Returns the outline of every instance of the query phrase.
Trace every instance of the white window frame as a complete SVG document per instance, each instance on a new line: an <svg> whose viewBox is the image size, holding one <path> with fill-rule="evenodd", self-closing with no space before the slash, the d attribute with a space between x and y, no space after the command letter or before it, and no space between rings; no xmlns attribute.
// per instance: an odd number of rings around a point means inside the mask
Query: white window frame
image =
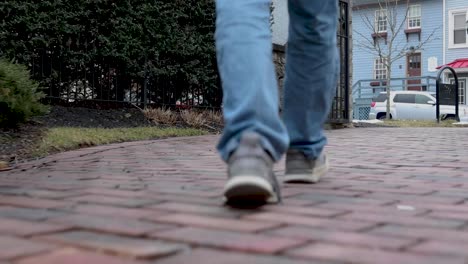
<svg viewBox="0 0 468 264"><path fill-rule="evenodd" d="M468 8L463 9L449 10L449 26L448 24L449 32L449 47L450 49L461 48L468 48L468 35L467 33L466 43L464 44L454 44L454 15L461 14L465 14L466 17L468 14ZM466 26L465 29L466 31Z"/></svg>
<svg viewBox="0 0 468 264"><path fill-rule="evenodd" d="M387 9L380 9L375 11L375 16L374 20L375 24L375 29L376 33L386 33L388 29L388 14ZM385 12L385 30L380 30L380 26L379 22L382 22L378 19L380 18L380 14L382 13Z"/></svg>
<svg viewBox="0 0 468 264"><path fill-rule="evenodd" d="M420 29L422 24L422 12L420 3L415 5L410 5L408 9L407 20L407 28L410 29ZM419 16L412 16L410 12L412 8L418 8L419 10ZM417 20L418 18L419 22L419 26L410 26L410 22L412 19Z"/></svg>
<svg viewBox="0 0 468 264"><path fill-rule="evenodd" d="M376 57L374 60L373 75L374 79L382 80L386 80L388 76L388 72L386 66L384 62L385 60L384 58ZM380 76L384 76L384 78L378 77Z"/></svg>
<svg viewBox="0 0 468 264"><path fill-rule="evenodd" d="M458 100L459 104L464 104L464 106L467 102L467 93L466 95L467 90L468 78L462 78L464 77L458 78L458 80L459 83L463 82L464 84L464 89L463 93L459 89L459 96ZM449 80L452 85L455 81L455 79L454 78L450 78ZM461 87L458 88L461 89Z"/></svg>

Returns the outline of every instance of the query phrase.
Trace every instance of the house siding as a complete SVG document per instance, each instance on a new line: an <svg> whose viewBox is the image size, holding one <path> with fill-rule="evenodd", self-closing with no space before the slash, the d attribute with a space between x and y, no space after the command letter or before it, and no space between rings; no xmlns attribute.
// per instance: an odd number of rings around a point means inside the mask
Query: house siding
<svg viewBox="0 0 468 264"><path fill-rule="evenodd" d="M462 9L468 9L468 1L466 0L446 0L446 8L445 12L446 22L446 39L445 37L446 44L446 63L449 63L456 59L461 58L467 58L468 56L468 48L449 48L449 13L451 10Z"/></svg>
<svg viewBox="0 0 468 264"><path fill-rule="evenodd" d="M421 54L421 76L435 76L437 72L430 72L428 68L428 59L436 56L438 65L442 64L443 54L443 25L443 13L442 9L443 5L442 0L423 0L419 1L412 1L411 4L421 4L421 41L427 39L430 34L435 31L433 39L420 50ZM374 74L373 70L375 57L365 50L359 47L359 40L363 38L354 32L353 67L354 71L354 80L357 81L364 79L374 79ZM367 37L370 37L372 33L366 26L363 19L367 16L373 21L375 12L378 8L376 7L353 11L353 23L354 31L362 34ZM410 34L407 42L405 31L406 25L398 35L394 43L402 47L408 43L408 46L417 46L419 41L417 34ZM402 78L406 77L406 67L407 69L406 57L404 57L393 63L392 70L392 78ZM397 12L400 20L404 19L404 14L406 9L406 5L400 5Z"/></svg>

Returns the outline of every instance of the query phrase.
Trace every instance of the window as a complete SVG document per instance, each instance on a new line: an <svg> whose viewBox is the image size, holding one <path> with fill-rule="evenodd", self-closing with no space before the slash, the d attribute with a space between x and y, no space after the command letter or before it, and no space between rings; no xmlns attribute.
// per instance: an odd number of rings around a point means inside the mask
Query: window
<svg viewBox="0 0 468 264"><path fill-rule="evenodd" d="M385 9L380 9L375 12L375 28L377 33L382 33L387 32L387 10Z"/></svg>
<svg viewBox="0 0 468 264"><path fill-rule="evenodd" d="M379 94L376 98L375 97L373 101L376 102L385 102L387 99L387 94L381 94L383 93Z"/></svg>
<svg viewBox="0 0 468 264"><path fill-rule="evenodd" d="M374 64L374 79L382 80L386 80L387 78L387 69L385 63L385 59L379 57L375 59Z"/></svg>
<svg viewBox="0 0 468 264"><path fill-rule="evenodd" d="M415 102L415 94L396 94L393 101L396 103L407 103L414 104Z"/></svg>
<svg viewBox="0 0 468 264"><path fill-rule="evenodd" d="M433 101L432 99L424 95L422 95L416 94L415 97L415 103L418 104L428 104L428 101Z"/></svg>
<svg viewBox="0 0 468 264"><path fill-rule="evenodd" d="M421 66L421 53L414 53L412 54L408 54L407 56L408 70L411 70L418 69L419 73L420 72ZM419 74L420 76L420 73Z"/></svg>
<svg viewBox="0 0 468 264"><path fill-rule="evenodd" d="M465 28L466 18L466 14L455 14L454 17L454 44L465 44L466 42L466 33Z"/></svg>
<svg viewBox="0 0 468 264"><path fill-rule="evenodd" d="M464 48L468 47L467 26L468 26L467 21L468 17L467 16L468 10L453 10L449 11L449 47L452 48L460 48L458 47Z"/></svg>
<svg viewBox="0 0 468 264"><path fill-rule="evenodd" d="M421 28L421 5L410 5L408 11L408 19L407 17L408 25L408 29L412 29Z"/></svg>
<svg viewBox="0 0 468 264"><path fill-rule="evenodd" d="M466 89L467 79L462 78L458 78L459 87L459 91L458 95L459 99L459 104L466 104ZM450 79L450 83L452 84L454 83L454 79Z"/></svg>
<svg viewBox="0 0 468 264"><path fill-rule="evenodd" d="M466 81L464 78L463 80L459 80L459 104L465 104L466 102Z"/></svg>

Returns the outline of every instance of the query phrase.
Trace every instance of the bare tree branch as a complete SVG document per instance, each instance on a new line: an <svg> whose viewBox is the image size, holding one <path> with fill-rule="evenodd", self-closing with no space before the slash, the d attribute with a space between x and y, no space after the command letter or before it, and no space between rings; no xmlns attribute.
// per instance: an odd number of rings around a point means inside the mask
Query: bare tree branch
<svg viewBox="0 0 468 264"><path fill-rule="evenodd" d="M387 96L390 96L392 67L394 63L410 54L414 50L421 50L428 43L433 40L438 28L434 29L427 37L409 50L409 42L399 38L408 24L409 11L410 9L410 0L378 0L378 7L380 11L372 13L372 11L360 15L366 30L371 32L361 32L354 30L360 38L356 38L358 47L360 47L378 58L387 72L385 85L387 92ZM382 26L381 19L385 19L386 27L386 32L379 32ZM389 118L390 107L389 100L387 100L387 118ZM403 11L398 8L404 4L407 6ZM379 13L386 9L386 14ZM398 12L404 12L400 17ZM362 8L361 12L366 12Z"/></svg>
<svg viewBox="0 0 468 264"><path fill-rule="evenodd" d="M442 26L438 26L440 27L435 28L426 39L421 42L420 43L420 44L416 47L421 48L431 41L435 39L434 36L437 30L441 28L442 28Z"/></svg>
<svg viewBox="0 0 468 264"><path fill-rule="evenodd" d="M361 39L357 39L357 46L363 48L374 51L376 50L374 45L374 41L370 39L364 38L364 37Z"/></svg>
<svg viewBox="0 0 468 264"><path fill-rule="evenodd" d="M378 0L379 10L386 10L387 12L386 20L387 26L387 32L391 32L385 36L385 35L378 32L379 31L378 18L371 19L370 15L360 14L362 20L366 28L374 34L372 38L370 38L364 33L355 30L354 32L361 37L357 45L362 48L379 57L385 61L385 66L391 67L394 62L408 55L408 43L402 44L403 40L398 40L398 36L400 35L407 24L408 15L410 6L410 0L403 0L406 7L401 19L399 19L398 12L398 7L401 1L397 0ZM414 50L418 50L424 47L429 42L434 39L434 36L437 29L434 29L429 36L414 47ZM386 45L383 44L384 41Z"/></svg>
<svg viewBox="0 0 468 264"><path fill-rule="evenodd" d="M414 50L419 50L423 48L426 44L435 39L436 38L433 38L437 30L441 28L441 26L438 26L440 27L434 29L429 35L428 37L427 37L416 46L414 46ZM397 61L399 59L406 56L407 54L408 53L404 53L404 54L396 56L392 59L393 62Z"/></svg>
<svg viewBox="0 0 468 264"><path fill-rule="evenodd" d="M397 32L393 35L391 41L394 41L398 35L402 30L403 28L407 23L409 8L409 0L406 0L406 10L405 14L398 27L399 28L394 31Z"/></svg>
<svg viewBox="0 0 468 264"><path fill-rule="evenodd" d="M373 33L377 33L375 22L375 17L373 22L371 21L370 20L369 16L363 16L361 13L361 18L363 21L365 26Z"/></svg>
<svg viewBox="0 0 468 264"><path fill-rule="evenodd" d="M390 29L391 35L391 39L392 41L395 37L397 32L395 32L396 26L397 17L397 13L396 6L392 6L391 8L387 9L387 32L389 28Z"/></svg>
<svg viewBox="0 0 468 264"><path fill-rule="evenodd" d="M383 40L387 41L382 37L381 37L378 35L375 42L375 46L377 51L379 55L379 57L383 57L389 54L385 54L382 49L381 44L381 43Z"/></svg>
<svg viewBox="0 0 468 264"><path fill-rule="evenodd" d="M369 44L368 42L367 44L362 46L369 50L376 51L378 51L375 53L379 56L383 56L382 50L380 46L380 41L384 39L384 38L380 36L377 32L378 31L376 27L377 27L375 17L372 21L370 17L366 15L364 17L361 13L361 18L364 23L366 27L371 33L375 34L375 40L373 37L372 40L367 37L362 33L357 31L353 31L355 32L364 39L368 40Z"/></svg>

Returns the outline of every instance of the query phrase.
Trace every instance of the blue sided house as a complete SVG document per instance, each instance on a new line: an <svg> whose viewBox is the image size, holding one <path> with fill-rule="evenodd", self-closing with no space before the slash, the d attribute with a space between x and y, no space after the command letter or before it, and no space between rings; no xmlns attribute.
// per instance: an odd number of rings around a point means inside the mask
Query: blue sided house
<svg viewBox="0 0 468 264"><path fill-rule="evenodd" d="M467 94L468 74L468 0L443 0L444 11L443 16L444 26L443 59L442 57L443 63L442 64L450 66L456 70L459 81L459 104L468 104ZM453 78L450 74L445 76L453 82Z"/></svg>
<svg viewBox="0 0 468 264"><path fill-rule="evenodd" d="M437 67L444 64L444 30L443 26L444 16L444 4L442 0L399 1L391 0L354 0L353 5L353 74L354 78L353 89L353 99L354 107L353 115L355 119L367 119L370 103L377 93L385 91L386 81L390 74L385 65L385 61L379 54L387 54L391 49L392 55L387 58L391 63L390 86L392 90L411 90L434 91Z"/></svg>
<svg viewBox="0 0 468 264"><path fill-rule="evenodd" d="M387 78L390 74L390 86L392 90L411 90L434 91L436 78L439 68L444 65L449 65L457 71L459 78L459 104L467 104L466 89L468 78L468 0L354 0L353 5L352 17L353 25L353 113L355 119L367 119L370 103L377 93L385 91ZM386 58L391 60L391 75L385 66L387 62L378 54L387 53L390 49L393 55ZM445 73L444 78L453 81L453 76Z"/></svg>

